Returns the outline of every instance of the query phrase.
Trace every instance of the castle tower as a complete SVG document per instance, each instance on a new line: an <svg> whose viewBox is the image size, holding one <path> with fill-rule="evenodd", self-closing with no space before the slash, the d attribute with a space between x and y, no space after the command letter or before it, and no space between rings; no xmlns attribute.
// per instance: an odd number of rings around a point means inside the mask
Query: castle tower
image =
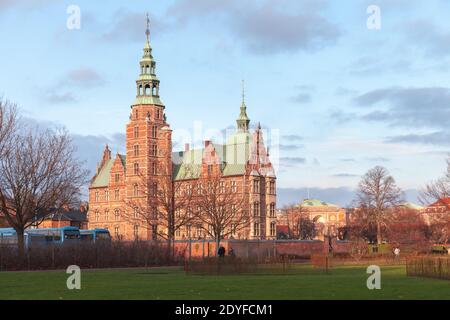
<svg viewBox="0 0 450 320"><path fill-rule="evenodd" d="M243 82L242 80L242 101L240 109L240 114L237 120L236 120L239 133L240 132L248 132L250 120L246 113L245 94L244 80Z"/></svg>
<svg viewBox="0 0 450 320"><path fill-rule="evenodd" d="M136 208L127 208L131 211L139 211L127 215L136 217L133 227L133 233L142 239L157 239L158 217L157 195L162 185L170 186L172 177L171 142L171 131L164 112L165 107L159 95L160 82L156 75L156 63L152 55L152 50L150 43L149 19L147 14L146 41L143 50L143 55L139 63L140 67L140 73L136 83L137 92L135 101L131 107L130 119L126 127L126 197L129 203L136 203Z"/></svg>

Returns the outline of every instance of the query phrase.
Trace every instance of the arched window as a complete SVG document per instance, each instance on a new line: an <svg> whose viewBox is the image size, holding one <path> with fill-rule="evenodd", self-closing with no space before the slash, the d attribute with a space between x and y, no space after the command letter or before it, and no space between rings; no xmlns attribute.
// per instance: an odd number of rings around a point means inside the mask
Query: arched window
<svg viewBox="0 0 450 320"><path fill-rule="evenodd" d="M144 92L143 93L143 88L141 84L139 87L139 95L142 96Z"/></svg>
<svg viewBox="0 0 450 320"><path fill-rule="evenodd" d="M118 221L120 218L120 213L119 209L115 209L114 213L115 221Z"/></svg>
<svg viewBox="0 0 450 320"><path fill-rule="evenodd" d="M138 184L134 184L133 189L133 194L135 197L139 196L139 188Z"/></svg>
<svg viewBox="0 0 450 320"><path fill-rule="evenodd" d="M109 211L107 208L105 211L105 221L109 221Z"/></svg>
<svg viewBox="0 0 450 320"><path fill-rule="evenodd" d="M98 210L96 210L95 213L95 221L98 222L99 221L99 217L100 215Z"/></svg>
<svg viewBox="0 0 450 320"><path fill-rule="evenodd" d="M146 73L149 74L150 72L150 67L148 64L146 67Z"/></svg>
<svg viewBox="0 0 450 320"><path fill-rule="evenodd" d="M151 90L150 85L146 84L148 85L145 85L145 93L143 93L147 96L149 96L151 94Z"/></svg>
<svg viewBox="0 0 450 320"><path fill-rule="evenodd" d="M135 219L139 218L139 208L138 207L134 207L134 218L137 218Z"/></svg>

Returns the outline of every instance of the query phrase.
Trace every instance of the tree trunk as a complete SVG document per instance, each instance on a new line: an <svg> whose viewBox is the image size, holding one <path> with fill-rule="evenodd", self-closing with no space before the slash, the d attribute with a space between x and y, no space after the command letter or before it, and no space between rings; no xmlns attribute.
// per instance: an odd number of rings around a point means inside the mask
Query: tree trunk
<svg viewBox="0 0 450 320"><path fill-rule="evenodd" d="M215 256L218 257L218 252L220 245L220 236L216 236L216 245L215 252Z"/></svg>
<svg viewBox="0 0 450 320"><path fill-rule="evenodd" d="M382 242L382 239L381 224L378 220L377 223L377 243L379 246Z"/></svg>
<svg viewBox="0 0 450 320"><path fill-rule="evenodd" d="M25 261L25 247L24 230L21 228L17 229L16 229L18 245L18 255L19 265L22 266Z"/></svg>

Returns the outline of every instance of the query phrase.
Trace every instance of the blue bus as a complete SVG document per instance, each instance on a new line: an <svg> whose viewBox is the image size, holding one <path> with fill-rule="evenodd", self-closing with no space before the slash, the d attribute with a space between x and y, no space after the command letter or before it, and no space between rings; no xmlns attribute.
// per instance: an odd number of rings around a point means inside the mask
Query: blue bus
<svg viewBox="0 0 450 320"><path fill-rule="evenodd" d="M28 236L28 244L66 244L75 243L80 240L80 230L76 227L67 226L59 228L35 229L27 229L26 232Z"/></svg>
<svg viewBox="0 0 450 320"><path fill-rule="evenodd" d="M17 245L18 241L16 230L13 228L0 228L0 246L12 246ZM28 236L25 232L24 237L24 242L27 247L28 240Z"/></svg>
<svg viewBox="0 0 450 320"><path fill-rule="evenodd" d="M110 233L108 229L98 228L90 230L80 230L80 237L82 241L87 241L95 243L98 242L102 241L106 241L110 242L111 241L111 237Z"/></svg>

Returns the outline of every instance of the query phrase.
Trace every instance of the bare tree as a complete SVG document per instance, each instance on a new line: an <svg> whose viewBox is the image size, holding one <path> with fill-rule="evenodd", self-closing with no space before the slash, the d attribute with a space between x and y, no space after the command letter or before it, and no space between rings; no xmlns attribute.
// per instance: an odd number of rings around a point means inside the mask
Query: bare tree
<svg viewBox="0 0 450 320"><path fill-rule="evenodd" d="M419 199L421 203L426 205L439 200L443 198L450 197L450 154L447 160L447 170L444 176L441 178L426 185L419 195Z"/></svg>
<svg viewBox="0 0 450 320"><path fill-rule="evenodd" d="M421 212L418 210L410 209L402 206L398 206L389 210L390 218L386 227L386 233L389 243L404 244L412 247L419 251L422 249L426 248L429 243L429 227L426 223Z"/></svg>
<svg viewBox="0 0 450 320"><path fill-rule="evenodd" d="M314 222L309 217L307 210L301 205L290 205L283 209L284 213L286 216L286 220L289 232L289 239L299 239L303 240L314 239L316 235L316 227Z"/></svg>
<svg viewBox="0 0 450 320"><path fill-rule="evenodd" d="M171 177L166 174L164 168L158 166L158 176L150 178L140 173L139 178L135 185L138 189L139 194L137 198L127 199L124 204L132 210L128 210L127 216L128 220L134 221L138 222L144 220L146 224L146 227L149 231L154 225L158 226L157 230L157 235L162 238L168 240L172 243L175 238L176 231L189 224L194 220L194 216L189 210L193 195L192 189L195 187L195 181L185 180L175 182Z"/></svg>
<svg viewBox="0 0 450 320"><path fill-rule="evenodd" d="M387 213L388 209L401 203L403 195L401 189L397 187L394 179L384 167L376 166L364 175L358 186L357 195L357 200L359 208L367 219L368 223L373 223L376 227L377 241L378 245L382 243L382 229L389 217Z"/></svg>
<svg viewBox="0 0 450 320"><path fill-rule="evenodd" d="M87 173L82 167L81 163L74 157L74 148L69 134L63 130L58 131L27 128L20 133L12 136L8 149L0 159L0 209L7 221L17 232L19 249L19 254L24 255L24 230L34 224L39 224L55 210L59 210L63 206L72 204L78 201L80 193L80 189L86 181Z"/></svg>
<svg viewBox="0 0 450 320"><path fill-rule="evenodd" d="M248 210L248 199L246 199L244 192L240 193L234 192L226 184L219 174L213 174L200 178L198 182L200 192L197 196L194 201L197 207L195 211L196 221L199 227L205 231L210 237L214 239L218 248L222 239L232 236L245 229L250 225L250 216Z"/></svg>
<svg viewBox="0 0 450 320"><path fill-rule="evenodd" d="M19 119L16 105L9 102L10 101L5 101L0 98L0 157L2 157L6 151L8 151L12 138L16 132L18 128L19 124Z"/></svg>

